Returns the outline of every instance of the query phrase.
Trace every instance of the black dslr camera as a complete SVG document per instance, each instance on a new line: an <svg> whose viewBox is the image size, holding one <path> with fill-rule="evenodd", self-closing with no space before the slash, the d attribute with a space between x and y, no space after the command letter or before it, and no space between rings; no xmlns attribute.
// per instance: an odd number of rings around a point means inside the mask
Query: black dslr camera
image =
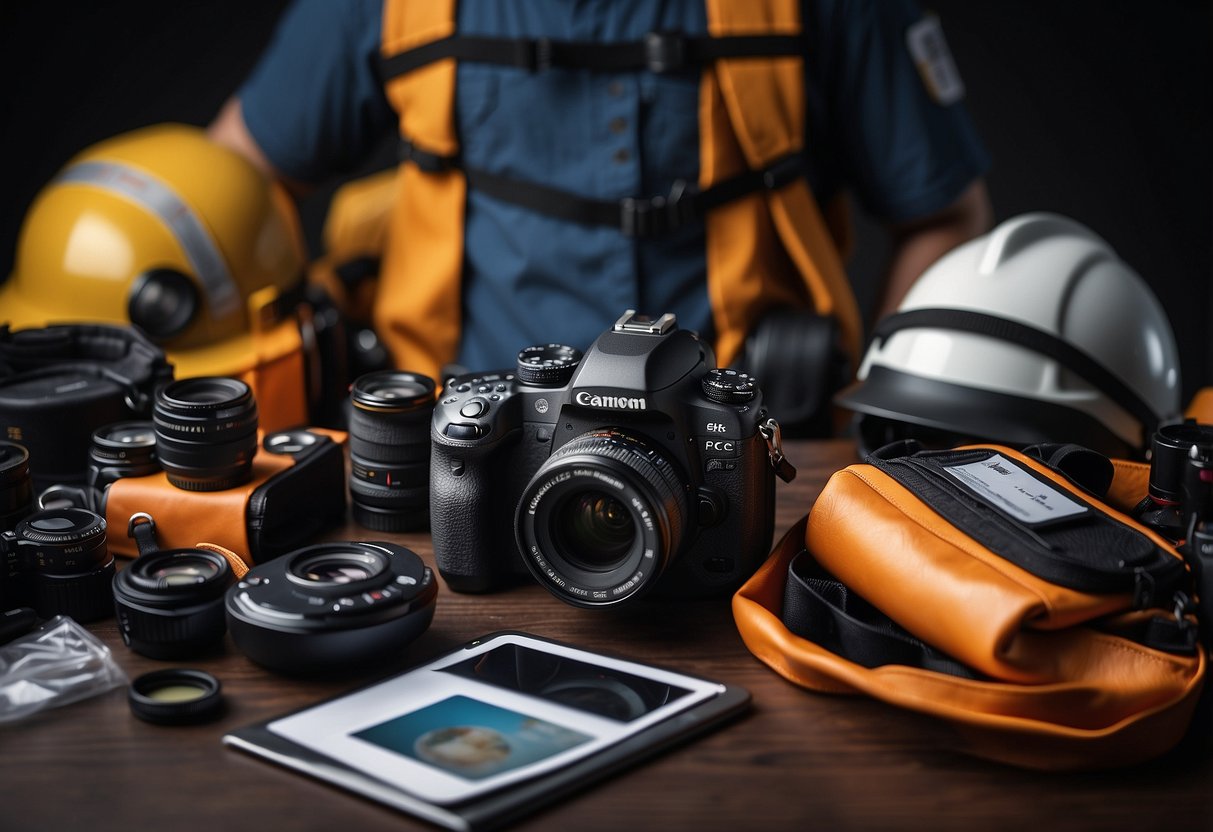
<svg viewBox="0 0 1213 832"><path fill-rule="evenodd" d="M655 320L628 312L583 355L569 346L532 346L520 351L516 370L460 376L448 381L435 410L432 429L431 528L437 567L453 590L468 592L490 591L528 574L562 600L578 606L603 607L639 597L660 581L663 594L702 595L732 591L757 568L771 547L774 513L774 472L789 481L794 474L778 445L778 425L767 416L757 384L743 372L715 369L714 351L691 331L678 329L672 313Z"/></svg>

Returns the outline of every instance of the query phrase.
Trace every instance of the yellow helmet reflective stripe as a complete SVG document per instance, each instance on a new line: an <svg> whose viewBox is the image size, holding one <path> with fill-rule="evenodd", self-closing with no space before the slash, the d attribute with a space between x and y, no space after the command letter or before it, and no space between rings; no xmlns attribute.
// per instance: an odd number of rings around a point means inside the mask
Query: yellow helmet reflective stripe
<svg viewBox="0 0 1213 832"><path fill-rule="evenodd" d="M53 182L61 184L75 184L95 187L131 201L164 223L176 240L204 290L204 296L212 316L219 317L239 312L241 302L236 283L211 235L195 212L166 183L128 164L106 161L84 161L68 167Z"/></svg>

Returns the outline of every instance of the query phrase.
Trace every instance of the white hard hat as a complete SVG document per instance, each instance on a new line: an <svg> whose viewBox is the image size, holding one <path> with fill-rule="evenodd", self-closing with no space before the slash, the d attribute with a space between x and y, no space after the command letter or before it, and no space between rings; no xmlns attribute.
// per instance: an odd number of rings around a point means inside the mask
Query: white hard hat
<svg viewBox="0 0 1213 832"><path fill-rule="evenodd" d="M1171 327L1161 306L1142 279L1094 232L1071 219L1046 212L1018 216L945 255L918 279L895 314L879 322L854 384L839 395L838 403L860 414L861 440L869 447L921 433L1025 445L1041 442L1075 442L1115 456L1143 455L1158 423L1180 415L1180 379L1178 353Z"/></svg>

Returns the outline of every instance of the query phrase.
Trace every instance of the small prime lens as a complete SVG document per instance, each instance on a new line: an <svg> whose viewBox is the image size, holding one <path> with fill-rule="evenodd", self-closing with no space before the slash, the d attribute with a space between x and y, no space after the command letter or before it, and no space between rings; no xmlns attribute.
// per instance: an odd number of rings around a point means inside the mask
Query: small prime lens
<svg viewBox="0 0 1213 832"><path fill-rule="evenodd" d="M21 444L0 440L0 531L11 531L19 521L31 513L34 507L28 452Z"/></svg>
<svg viewBox="0 0 1213 832"><path fill-rule="evenodd" d="M429 515L429 488L430 428L435 399L435 382L427 376L403 371L379 371L361 376L352 384L349 439L351 470L349 485L354 520L363 527L379 531L408 531L426 528Z"/></svg>
<svg viewBox="0 0 1213 832"><path fill-rule="evenodd" d="M153 413L157 453L170 483L182 489L196 491L217 491L237 486L249 480L257 445L258 411L251 389L241 380L223 377L199 377L177 381L163 388L157 395Z"/></svg>
<svg viewBox="0 0 1213 832"><path fill-rule="evenodd" d="M18 557L26 574L31 605L43 619L59 614L68 615L83 623L106 617L113 612L110 586L115 572L114 560L106 544L106 521L99 514L80 508L64 508L38 511L19 523L14 531L19 549Z"/></svg>
<svg viewBox="0 0 1213 832"><path fill-rule="evenodd" d="M194 655L218 643L226 631L223 596L234 576L227 560L219 553L204 549L187 548L156 551L138 557L129 567L118 573L113 583L113 599L120 631L127 646L143 655L159 659L169 659Z"/></svg>

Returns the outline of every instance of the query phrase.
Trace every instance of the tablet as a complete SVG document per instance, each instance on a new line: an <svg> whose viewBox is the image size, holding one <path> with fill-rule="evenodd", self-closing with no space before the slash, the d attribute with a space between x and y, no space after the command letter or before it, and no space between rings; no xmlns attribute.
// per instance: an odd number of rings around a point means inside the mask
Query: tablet
<svg viewBox="0 0 1213 832"><path fill-rule="evenodd" d="M598 654L522 633L507 632L488 635L412 670L326 702L227 734L224 743L337 784L454 829L479 829L509 821L529 809L683 739L744 710L750 695L742 689L644 664Z"/></svg>

